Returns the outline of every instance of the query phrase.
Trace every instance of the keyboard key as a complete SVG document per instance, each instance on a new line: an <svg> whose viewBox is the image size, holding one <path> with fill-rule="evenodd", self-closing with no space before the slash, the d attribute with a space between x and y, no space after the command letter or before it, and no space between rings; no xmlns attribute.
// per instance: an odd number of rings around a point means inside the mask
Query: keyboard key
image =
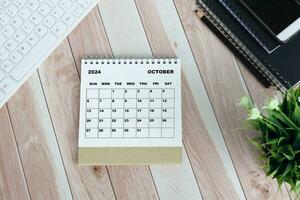
<svg viewBox="0 0 300 200"><path fill-rule="evenodd" d="M12 54L11 53L10 59L13 63L17 64L22 58L22 55L16 51Z"/></svg>
<svg viewBox="0 0 300 200"><path fill-rule="evenodd" d="M91 6L89 5L93 2L90 0L79 0L79 3L85 8L87 8L89 6Z"/></svg>
<svg viewBox="0 0 300 200"><path fill-rule="evenodd" d="M0 101L2 101L4 99L5 95L0 91Z"/></svg>
<svg viewBox="0 0 300 200"><path fill-rule="evenodd" d="M47 29L44 25L40 24L36 29L35 31L37 34L38 35L41 37L44 36L47 31Z"/></svg>
<svg viewBox="0 0 300 200"><path fill-rule="evenodd" d="M19 30L21 31L19 31L13 35L14 39L19 42L23 41L25 39L25 35L23 31Z"/></svg>
<svg viewBox="0 0 300 200"><path fill-rule="evenodd" d="M25 7L21 10L20 9L19 15L24 19L28 19L31 14L31 12L29 8Z"/></svg>
<svg viewBox="0 0 300 200"><path fill-rule="evenodd" d="M36 34L32 33L27 39L27 40L29 43L30 44L33 46L39 41L39 38Z"/></svg>
<svg viewBox="0 0 300 200"><path fill-rule="evenodd" d="M3 62L1 66L1 68L7 72L7 73L11 71L14 65L13 65L11 61L7 60Z"/></svg>
<svg viewBox="0 0 300 200"><path fill-rule="evenodd" d="M66 24L70 26L71 25L72 25L75 20L75 18L71 15L67 13L68 14L65 14L62 18L62 19Z"/></svg>
<svg viewBox="0 0 300 200"><path fill-rule="evenodd" d="M9 53L6 49L0 47L0 60L4 60L8 57Z"/></svg>
<svg viewBox="0 0 300 200"><path fill-rule="evenodd" d="M38 1L34 0L30 0L27 5L29 9L30 8L32 10L33 10L37 9L39 5Z"/></svg>
<svg viewBox="0 0 300 200"><path fill-rule="evenodd" d="M0 101L2 101L4 99L5 95L0 91Z"/></svg>
<svg viewBox="0 0 300 200"><path fill-rule="evenodd" d="M69 14L70 13L73 12L80 7L82 7L79 3L75 2L74 1L70 9L68 9Z"/></svg>
<svg viewBox="0 0 300 200"><path fill-rule="evenodd" d="M5 46L8 50L12 51L17 47L17 43L13 40L12 39L8 40L5 44Z"/></svg>
<svg viewBox="0 0 300 200"><path fill-rule="evenodd" d="M10 19L8 15L4 13L3 12L0 16L0 24L3 25L7 24L9 20Z"/></svg>
<svg viewBox="0 0 300 200"><path fill-rule="evenodd" d="M62 16L64 12L60 7L56 7L52 12L53 16L58 19Z"/></svg>
<svg viewBox="0 0 300 200"><path fill-rule="evenodd" d="M30 18L31 22L37 25L38 24L42 21L42 16L38 13L37 12L33 14Z"/></svg>
<svg viewBox="0 0 300 200"><path fill-rule="evenodd" d="M16 80L22 80L24 76L30 72L45 56L49 54L52 46L56 44L56 41L66 34L77 19L77 18L85 13L84 7L90 7L92 0L0 0L0 84L0 102L4 100L6 95L10 93L14 90L17 83Z"/></svg>
<svg viewBox="0 0 300 200"><path fill-rule="evenodd" d="M34 26L31 22L27 21L27 23L26 21L22 27L23 30L27 33L29 33L33 30Z"/></svg>
<svg viewBox="0 0 300 200"><path fill-rule="evenodd" d="M24 6L26 4L26 0L14 0L14 4L20 8Z"/></svg>
<svg viewBox="0 0 300 200"><path fill-rule="evenodd" d="M6 25L8 26L4 27L2 31L5 36L7 37L11 37L15 31L13 27L10 25Z"/></svg>
<svg viewBox="0 0 300 200"><path fill-rule="evenodd" d="M71 12L69 13L73 12L80 7L83 7L78 3L76 2L78 1L74 2L73 1L71 8L67 10L69 11L67 12Z"/></svg>
<svg viewBox="0 0 300 200"><path fill-rule="evenodd" d="M47 33L44 38L42 38L38 44L34 47L33 48L21 61L11 72L11 76L17 80L21 80L24 75L32 68L32 63L36 63L39 59L47 53L49 52L49 48L53 45L54 45L56 41L56 37L51 33Z"/></svg>
<svg viewBox="0 0 300 200"><path fill-rule="evenodd" d="M16 29L20 27L23 23L23 20L19 17L18 16L14 18L11 22L11 23Z"/></svg>
<svg viewBox="0 0 300 200"><path fill-rule="evenodd" d="M15 5L11 4L7 7L6 12L7 14L11 16L13 16L17 13L18 9Z"/></svg>
<svg viewBox="0 0 300 200"><path fill-rule="evenodd" d="M0 81L5 78L5 74L1 71L0 72Z"/></svg>
<svg viewBox="0 0 300 200"><path fill-rule="evenodd" d="M4 36L0 34L0 45L3 45L6 40Z"/></svg>
<svg viewBox="0 0 300 200"><path fill-rule="evenodd" d="M50 28L51 27L55 24L56 21L52 16L48 15L44 20L44 24Z"/></svg>
<svg viewBox="0 0 300 200"><path fill-rule="evenodd" d="M83 13L83 9L80 5L78 8L74 10L74 14L77 18L78 17Z"/></svg>
<svg viewBox="0 0 300 200"><path fill-rule="evenodd" d="M58 0L48 0L47 2L51 7L55 7L58 3Z"/></svg>
<svg viewBox="0 0 300 200"><path fill-rule="evenodd" d="M5 79L0 82L0 88L6 92L7 93L9 92L14 88L15 84L15 83L11 78L7 77Z"/></svg>
<svg viewBox="0 0 300 200"><path fill-rule="evenodd" d="M2 6L7 7L11 2L11 0L2 0L2 3L1 1Z"/></svg>
<svg viewBox="0 0 300 200"><path fill-rule="evenodd" d="M31 48L30 45L25 42L24 42L18 47L18 51L22 53L24 55L28 53Z"/></svg>
<svg viewBox="0 0 300 200"><path fill-rule="evenodd" d="M38 8L39 12L43 15L46 16L50 11L50 7L48 5L44 4Z"/></svg>
<svg viewBox="0 0 300 200"><path fill-rule="evenodd" d="M62 0L60 3L60 5L63 9L67 10L66 9L70 8L71 4L72 5L71 1L67 0Z"/></svg>
<svg viewBox="0 0 300 200"><path fill-rule="evenodd" d="M58 36L62 35L66 30L66 28L67 28L65 24L61 22L56 23L54 26L53 26L51 30Z"/></svg>

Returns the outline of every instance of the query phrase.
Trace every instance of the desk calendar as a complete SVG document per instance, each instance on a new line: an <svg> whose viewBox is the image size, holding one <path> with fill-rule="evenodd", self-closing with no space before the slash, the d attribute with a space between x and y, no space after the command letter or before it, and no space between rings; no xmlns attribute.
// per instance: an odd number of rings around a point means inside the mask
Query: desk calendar
<svg viewBox="0 0 300 200"><path fill-rule="evenodd" d="M80 122L79 139L79 153L78 155L80 164L142 164L179 162L181 159L182 136L181 131L181 89L180 60L176 59L144 59L140 60L124 59L82 59L82 66Z"/></svg>

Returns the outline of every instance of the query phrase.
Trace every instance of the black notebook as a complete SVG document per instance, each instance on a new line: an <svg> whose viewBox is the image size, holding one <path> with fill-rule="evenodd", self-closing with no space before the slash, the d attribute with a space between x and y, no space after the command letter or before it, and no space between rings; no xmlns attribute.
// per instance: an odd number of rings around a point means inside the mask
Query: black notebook
<svg viewBox="0 0 300 200"><path fill-rule="evenodd" d="M245 58L256 70L262 76L273 85L283 91L291 87L295 87L300 81L300 34L297 35L290 40L286 44L281 44L272 37L236 0L198 0L200 7L205 14L205 21L208 21L221 33L222 37L228 40L224 43L228 43L234 47L237 52Z"/></svg>

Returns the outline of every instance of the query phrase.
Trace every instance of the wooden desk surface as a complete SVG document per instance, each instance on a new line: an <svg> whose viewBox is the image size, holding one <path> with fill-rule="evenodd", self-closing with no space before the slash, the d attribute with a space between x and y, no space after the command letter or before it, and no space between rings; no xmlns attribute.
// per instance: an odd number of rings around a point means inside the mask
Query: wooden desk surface
<svg viewBox="0 0 300 200"><path fill-rule="evenodd" d="M259 167L258 152L248 142L247 137L252 137L256 134L251 131L241 131L246 113L236 105L240 98L245 95L250 95L257 104L261 104L267 95L273 95L277 93L275 89L265 89L195 15L193 11L196 7L194 0L102 0L99 4L52 54L0 111L0 199L85 199L139 199L186 200L210 199L292 199L286 187L282 187L282 192L278 192L276 183L266 177ZM94 166L84 167L76 165L79 112L80 59L87 55L94 55L106 57L161 57L176 56L182 59L183 76L182 80L184 156L182 165L130 166L117 166L109 167Z"/></svg>

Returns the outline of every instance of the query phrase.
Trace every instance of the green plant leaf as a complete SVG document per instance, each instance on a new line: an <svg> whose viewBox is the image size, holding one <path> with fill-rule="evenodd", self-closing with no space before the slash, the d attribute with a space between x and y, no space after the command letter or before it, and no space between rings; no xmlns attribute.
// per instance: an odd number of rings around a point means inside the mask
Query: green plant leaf
<svg viewBox="0 0 300 200"><path fill-rule="evenodd" d="M262 119L262 116L260 110L257 108L255 107L250 110L250 111L247 119L250 120L257 120Z"/></svg>
<svg viewBox="0 0 300 200"><path fill-rule="evenodd" d="M279 132L279 129L284 129L280 127L278 127L278 126L267 119L265 120L265 124L272 132L277 133Z"/></svg>
<svg viewBox="0 0 300 200"><path fill-rule="evenodd" d="M278 111L280 112L271 110L269 112L273 115L279 120L287 125L287 126L292 127L297 129L298 127L290 120L288 116L282 112Z"/></svg>
<svg viewBox="0 0 300 200"><path fill-rule="evenodd" d="M291 170L293 166L291 163L288 163L288 164L282 175L282 177L286 176Z"/></svg>
<svg viewBox="0 0 300 200"><path fill-rule="evenodd" d="M291 145L288 145L284 152L281 152L287 159L291 161L292 160L294 159L295 155L295 153L294 153L292 148Z"/></svg>
<svg viewBox="0 0 300 200"><path fill-rule="evenodd" d="M251 143L262 153L258 156L262 161L266 175L276 179L279 185L286 183L290 185L292 190L300 194L300 87L297 89L292 89L286 92L281 103L273 98L269 103L262 114L257 107L249 106L249 102L245 99L243 104L246 105L250 114L247 123L254 129L258 131L258 135L255 139L250 139Z"/></svg>
<svg viewBox="0 0 300 200"><path fill-rule="evenodd" d="M283 98L282 105L281 103L280 107L283 113L284 111L285 114L290 113L289 106L288 97L288 93L286 92Z"/></svg>
<svg viewBox="0 0 300 200"><path fill-rule="evenodd" d="M300 189L300 183L298 180L295 185L293 185L295 186L290 189L295 192L299 195Z"/></svg>
<svg viewBox="0 0 300 200"><path fill-rule="evenodd" d="M280 145L281 142L287 139L284 137L280 137L278 141L277 145Z"/></svg>
<svg viewBox="0 0 300 200"><path fill-rule="evenodd" d="M275 177L276 173L278 172L278 168L273 169L275 170L269 170L266 174L266 175L271 177Z"/></svg>
<svg viewBox="0 0 300 200"><path fill-rule="evenodd" d="M278 146L280 143L281 142L286 139L284 138L286 137L278 137L280 138L275 138L270 140L265 143L264 144L264 145L268 145L275 144Z"/></svg>
<svg viewBox="0 0 300 200"><path fill-rule="evenodd" d="M300 130L298 130L296 134L295 140L294 140L293 144L293 148L296 149L300 149Z"/></svg>
<svg viewBox="0 0 300 200"><path fill-rule="evenodd" d="M253 139L249 139L249 140L257 149L262 150L263 150L263 148L262 144L260 144L257 140Z"/></svg>
<svg viewBox="0 0 300 200"><path fill-rule="evenodd" d="M279 100L276 98L272 98L268 103L267 105L262 108L264 109L275 110L279 110Z"/></svg>
<svg viewBox="0 0 300 200"><path fill-rule="evenodd" d="M296 97L300 97L300 87L298 87L294 92Z"/></svg>
<svg viewBox="0 0 300 200"><path fill-rule="evenodd" d="M295 123L299 128L300 126L300 108L298 104L296 104L292 115L292 118Z"/></svg>
<svg viewBox="0 0 300 200"><path fill-rule="evenodd" d="M250 98L251 97L245 96L243 97L242 97L239 103L239 105L247 109L247 110L251 110L253 108L253 104Z"/></svg>

